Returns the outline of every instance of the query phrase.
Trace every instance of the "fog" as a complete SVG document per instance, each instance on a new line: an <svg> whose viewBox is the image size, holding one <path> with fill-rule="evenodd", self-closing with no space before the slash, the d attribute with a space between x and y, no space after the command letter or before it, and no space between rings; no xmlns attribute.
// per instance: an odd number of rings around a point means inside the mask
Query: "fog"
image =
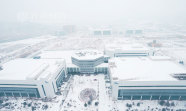
<svg viewBox="0 0 186 111"><path fill-rule="evenodd" d="M174 31L175 29L178 31L185 32L183 27L186 27L186 6L185 8L186 0L0 0L0 42L12 40L16 40L38 36L47 34L54 35L58 31L62 31L62 26L67 25L72 25L87 29L87 27L100 27L105 26L110 27L117 26L118 29L124 31L123 27L127 30L128 26L133 28L136 27L145 30L144 27L148 30L153 30L148 28L155 26L153 25L158 25L155 30L161 30L162 26L170 29ZM162 30L167 30L166 28Z"/></svg>
<svg viewBox="0 0 186 111"><path fill-rule="evenodd" d="M0 22L25 22L48 23L52 23L75 24L79 25L84 24L118 24L131 22L133 23L146 22L150 21L155 22L180 23L185 23L186 15L186 6L185 8L186 0L0 0Z"/></svg>

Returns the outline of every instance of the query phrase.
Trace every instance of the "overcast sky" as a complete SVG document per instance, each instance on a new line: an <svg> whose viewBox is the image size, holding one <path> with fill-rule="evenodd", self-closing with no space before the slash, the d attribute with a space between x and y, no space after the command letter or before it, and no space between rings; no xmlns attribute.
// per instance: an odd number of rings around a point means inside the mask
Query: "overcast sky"
<svg viewBox="0 0 186 111"><path fill-rule="evenodd" d="M4 21L13 22L27 21L32 22L45 22L56 23L60 22L62 23L87 24L92 23L90 24L99 23L117 23L129 21L136 21L138 22L143 21L148 21L165 22L165 21L178 23L185 22L186 18L186 0L0 0L0 22L6 22Z"/></svg>

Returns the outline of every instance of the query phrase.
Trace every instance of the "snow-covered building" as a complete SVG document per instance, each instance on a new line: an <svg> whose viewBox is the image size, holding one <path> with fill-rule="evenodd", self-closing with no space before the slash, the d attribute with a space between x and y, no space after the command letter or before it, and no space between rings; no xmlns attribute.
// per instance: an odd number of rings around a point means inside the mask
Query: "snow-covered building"
<svg viewBox="0 0 186 111"><path fill-rule="evenodd" d="M112 88L112 94L113 100L186 100L186 70L183 66L172 61L171 58L162 56L150 56L148 57L139 57L114 58L109 60L109 71L111 80Z"/></svg>
<svg viewBox="0 0 186 111"><path fill-rule="evenodd" d="M72 58L72 63L77 66L78 66L78 71L81 73L107 73L108 68L108 64L103 62L105 62L105 60L104 56L102 52L95 51L91 50L93 51L79 51L72 55L71 60Z"/></svg>
<svg viewBox="0 0 186 111"><path fill-rule="evenodd" d="M3 64L2 66L2 70L0 70L0 96L17 97L30 97L45 98L43 97L51 98L55 97L56 92L58 92L58 88L60 87L63 82L63 81L66 76L66 70L65 61L62 59L59 60L55 59L15 59Z"/></svg>
<svg viewBox="0 0 186 111"><path fill-rule="evenodd" d="M105 48L105 54L111 57L131 57L142 56L146 56L153 55L153 50L150 49L140 44L132 44L126 43L128 44L124 44L120 45L122 44L117 45L115 44L107 45Z"/></svg>
<svg viewBox="0 0 186 111"><path fill-rule="evenodd" d="M100 52L96 50L70 50L66 51L44 51L39 55L40 59L65 59L66 63L67 70L68 74L80 74L84 73L88 74L97 73L107 73L108 69L108 59L109 57L104 55L103 52Z"/></svg>

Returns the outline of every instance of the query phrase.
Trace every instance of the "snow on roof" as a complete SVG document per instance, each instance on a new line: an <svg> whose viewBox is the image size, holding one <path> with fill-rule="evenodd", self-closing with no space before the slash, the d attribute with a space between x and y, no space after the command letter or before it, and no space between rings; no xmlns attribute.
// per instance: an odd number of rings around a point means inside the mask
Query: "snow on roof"
<svg viewBox="0 0 186 111"><path fill-rule="evenodd" d="M173 62L173 61L163 59L161 61L159 56L159 60L153 60L149 58L145 57L136 57L134 58L116 58L112 59L109 61L109 65L111 73L111 76L116 79L130 81L173 81L178 80L171 76L171 74L180 73L186 73L186 69L182 66Z"/></svg>
<svg viewBox="0 0 186 111"><path fill-rule="evenodd" d="M118 51L131 51L136 50L134 51L138 50L142 50L149 51L150 49L146 47L141 44L126 43L122 43L124 44L110 44L106 46L106 50L110 50L115 51L113 50Z"/></svg>
<svg viewBox="0 0 186 111"><path fill-rule="evenodd" d="M104 57L102 52L101 52L94 50L81 50L83 51L78 51L73 54L72 57L80 60L87 60L96 59L102 57Z"/></svg>
<svg viewBox="0 0 186 111"><path fill-rule="evenodd" d="M59 66L59 64L57 64L56 60L38 59L25 59L22 58L18 59L12 60L8 62L3 64L3 70L0 71L0 80L21 80L32 79L37 80L41 78L45 77L52 73L54 73Z"/></svg>
<svg viewBox="0 0 186 111"><path fill-rule="evenodd" d="M44 51L39 55L37 55L41 57L41 59L66 59L64 60L68 63L73 63L71 61L71 57L74 53L74 50L71 50L67 51Z"/></svg>

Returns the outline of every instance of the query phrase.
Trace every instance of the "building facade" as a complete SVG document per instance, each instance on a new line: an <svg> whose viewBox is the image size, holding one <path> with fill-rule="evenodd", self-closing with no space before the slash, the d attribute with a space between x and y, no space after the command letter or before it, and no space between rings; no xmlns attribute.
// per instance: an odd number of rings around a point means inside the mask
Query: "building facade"
<svg viewBox="0 0 186 111"><path fill-rule="evenodd" d="M109 70L112 88L112 96L113 100L186 100L186 80L184 79L186 75L186 69L182 66L180 65L175 63L169 59L165 57L144 57L142 58L140 57L136 58L116 58L109 61Z"/></svg>
<svg viewBox="0 0 186 111"><path fill-rule="evenodd" d="M113 99L116 100L186 100L186 81L178 81L173 82L171 81L156 81L158 82L150 81L132 81L134 82L128 81L117 81L119 82L114 82L113 89L111 90L115 90L113 92Z"/></svg>
<svg viewBox="0 0 186 111"><path fill-rule="evenodd" d="M58 62L54 60L42 60L36 59L38 60L32 59L16 59L4 64L3 66L3 70L0 71L1 78L0 79L0 95L1 97L5 96L12 97L30 97L43 98L48 97L46 98L51 98L55 97L66 76L66 67L64 61L58 61Z"/></svg>
<svg viewBox="0 0 186 111"><path fill-rule="evenodd" d="M107 63L104 63L108 61L108 56L106 59L103 54L97 51L79 51L81 52L76 52L71 58L73 66L74 65L76 66L72 67L68 67L67 69L69 73L75 73L88 74L101 73L105 73L106 75L108 68Z"/></svg>

